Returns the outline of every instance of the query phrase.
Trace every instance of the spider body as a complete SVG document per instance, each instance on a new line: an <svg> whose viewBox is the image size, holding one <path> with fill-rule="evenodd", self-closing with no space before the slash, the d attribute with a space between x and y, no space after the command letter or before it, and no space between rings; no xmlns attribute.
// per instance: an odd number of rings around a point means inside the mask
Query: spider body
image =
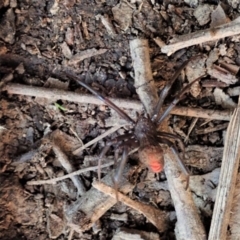
<svg viewBox="0 0 240 240"><path fill-rule="evenodd" d="M137 121L134 133L135 137L138 141L140 146L138 150L139 160L144 164L151 170L156 173L158 173L162 171L164 166L164 162L163 151L160 145L158 144L157 135L156 129L157 127L155 123L150 120L152 119L141 116Z"/></svg>
<svg viewBox="0 0 240 240"><path fill-rule="evenodd" d="M122 151L122 155L118 170L116 174L113 178L116 190L128 157L129 150L133 147L139 147L138 154L139 152L139 160L155 173L158 173L162 171L164 167L164 157L163 150L160 145L160 143L167 145L179 156L178 152L175 145L171 140L178 140L184 155L184 145L181 139L177 136L173 134L164 132L158 132L157 130L159 125L166 118L177 103L181 100L183 96L195 82L199 80L202 76L193 81L181 90L169 106L163 111L162 110L163 103L172 85L179 75L181 71L185 68L189 61L193 59L193 58L184 62L174 75L173 77L163 89L160 94L158 103L152 116L148 117L140 116L137 121L135 121L111 101L101 95L89 86L81 81L77 75L67 72L66 76L80 85L86 88L107 105L118 113L124 119L134 126L134 132L119 136L112 140L107 142L99 157L98 174L99 181L101 177L101 161L111 147L115 145L115 162L117 161L120 151ZM187 188L188 184L189 174L180 157L178 159L179 165L184 173L187 177Z"/></svg>

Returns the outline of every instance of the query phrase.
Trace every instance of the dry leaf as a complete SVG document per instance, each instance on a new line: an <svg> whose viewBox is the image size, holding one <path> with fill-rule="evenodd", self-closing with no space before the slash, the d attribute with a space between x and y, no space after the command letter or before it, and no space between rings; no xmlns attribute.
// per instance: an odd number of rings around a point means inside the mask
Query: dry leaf
<svg viewBox="0 0 240 240"><path fill-rule="evenodd" d="M219 49L215 48L209 53L208 59L207 57L206 63L207 69L211 69L214 62L216 62L219 58Z"/></svg>
<svg viewBox="0 0 240 240"><path fill-rule="evenodd" d="M127 2L123 1L122 1L114 7L113 6L112 11L114 19L118 24L122 30L126 31L132 24L132 18L133 10L134 10Z"/></svg>
<svg viewBox="0 0 240 240"><path fill-rule="evenodd" d="M67 59L71 59L72 57L72 53L66 42L62 42L64 43L60 44L60 46L62 50L62 52L65 58L66 57Z"/></svg>
<svg viewBox="0 0 240 240"><path fill-rule="evenodd" d="M206 58L204 57L198 57L190 62L186 68L186 75L189 82L190 83L199 77L205 74L206 72L205 64L206 60ZM199 82L197 82L193 84L190 90L190 92L192 95L192 96L196 97L200 94L201 90L201 88Z"/></svg>
<svg viewBox="0 0 240 240"><path fill-rule="evenodd" d="M56 15L58 13L59 7L59 0L55 0L53 5L52 6L50 10L50 12L52 15Z"/></svg>
<svg viewBox="0 0 240 240"><path fill-rule="evenodd" d="M212 12L211 18L211 22L210 27L213 28L226 23L230 22L230 20L226 15L221 5L222 4L219 4L216 9Z"/></svg>
<svg viewBox="0 0 240 240"><path fill-rule="evenodd" d="M217 104L222 106L224 108L236 108L237 104L225 93L221 89L217 88L215 89L213 95L214 93L215 100Z"/></svg>
<svg viewBox="0 0 240 240"><path fill-rule="evenodd" d="M199 5L196 9L193 14L197 20L200 26L202 26L206 24L210 21L210 14L211 14L213 10L213 6L208 4L202 4L204 5Z"/></svg>

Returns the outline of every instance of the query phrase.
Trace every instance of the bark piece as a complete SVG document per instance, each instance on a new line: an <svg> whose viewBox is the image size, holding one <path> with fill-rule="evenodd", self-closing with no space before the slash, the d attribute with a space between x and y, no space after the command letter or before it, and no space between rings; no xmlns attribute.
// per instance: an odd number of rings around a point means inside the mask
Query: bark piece
<svg viewBox="0 0 240 240"><path fill-rule="evenodd" d="M138 95L142 103L150 116L152 116L154 111L154 107L156 106L158 97L157 95L157 91L154 85L152 73L151 68L149 50L148 41L144 39L136 39L131 41L130 42L130 48L133 64L135 75L135 84L134 84Z"/></svg>
<svg viewBox="0 0 240 240"><path fill-rule="evenodd" d="M120 1L120 3L116 5L116 6L112 8L112 11L114 19L119 25L122 30L125 31L130 27L131 27L132 23L132 18L133 10L134 10L127 1ZM124 15L124 19L123 17Z"/></svg>
<svg viewBox="0 0 240 240"><path fill-rule="evenodd" d="M13 44L15 41L15 35L16 31L15 22L15 16L14 12L12 8L10 8L5 14L2 19L0 23L0 38L4 41L10 44Z"/></svg>
<svg viewBox="0 0 240 240"><path fill-rule="evenodd" d="M213 10L213 6L209 4L202 4L198 6L195 10L193 14L197 20L200 26L202 26L206 24L210 21L210 17Z"/></svg>
<svg viewBox="0 0 240 240"><path fill-rule="evenodd" d="M227 70L216 65L215 64L212 68L208 69L208 74L212 76L214 78L218 79L218 80L223 82L229 85L231 84L235 84L238 80L237 78L228 71Z"/></svg>
<svg viewBox="0 0 240 240"><path fill-rule="evenodd" d="M106 49L100 49L98 50L94 48L90 49L89 49L79 52L81 53L76 54L69 60L69 64L72 65L78 64L80 62L87 58L91 58L90 57L105 53L108 50Z"/></svg>
<svg viewBox="0 0 240 240"><path fill-rule="evenodd" d="M221 5L220 3L215 10L214 9L211 15L211 28L216 27L220 25L225 24L229 22L230 22L230 20L226 15Z"/></svg>

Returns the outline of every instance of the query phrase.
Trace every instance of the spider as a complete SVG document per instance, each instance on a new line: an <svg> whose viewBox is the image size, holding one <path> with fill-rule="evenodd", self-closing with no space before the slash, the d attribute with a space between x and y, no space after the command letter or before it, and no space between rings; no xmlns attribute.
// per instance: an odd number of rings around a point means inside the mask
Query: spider
<svg viewBox="0 0 240 240"><path fill-rule="evenodd" d="M121 135L106 143L106 144L99 156L98 167L98 179L100 182L101 174L101 162L111 146L115 145L116 149L114 158L116 163L121 149L122 151L121 161L117 172L113 179L115 189L117 189L123 170L128 158L128 154L131 148L135 147L139 147L138 152L139 160L151 170L155 173L160 173L164 167L164 157L163 150L160 144L167 144L177 155L178 153L175 145L168 139L178 140L184 156L184 145L180 137L170 133L157 131L158 127L169 114L176 104L181 100L183 96L196 81L200 80L201 77L193 81L183 88L176 96L169 106L161 113L161 111L164 101L168 94L170 89L174 82L178 77L180 73L193 58L191 58L184 62L161 92L159 98L157 105L152 116L141 116L135 121L122 110L112 102L97 92L89 86L80 80L78 76L71 72L66 72L66 76L71 80L73 80L96 96L104 103L114 110L124 119L133 125L133 131L127 134ZM186 189L188 188L189 176L190 176L189 172L183 163L180 157L178 157L179 164L183 172L187 178L187 184Z"/></svg>

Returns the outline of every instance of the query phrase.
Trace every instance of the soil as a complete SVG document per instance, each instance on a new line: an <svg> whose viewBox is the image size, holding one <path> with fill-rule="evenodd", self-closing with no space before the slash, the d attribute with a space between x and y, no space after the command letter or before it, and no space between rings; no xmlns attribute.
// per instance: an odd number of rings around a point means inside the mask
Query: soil
<svg viewBox="0 0 240 240"><path fill-rule="evenodd" d="M130 128L114 111L104 104L96 105L63 100L44 96L40 97L17 94L10 94L3 88L9 84L16 83L26 86L42 87L86 94L90 94L87 90L63 76L59 78L50 74L51 70L72 71L95 90L108 97L129 100L139 100L134 85L134 71L128 42L137 38L148 39L151 63L155 86L160 91L172 77L174 73L185 60L200 53L203 55L183 71L171 90L166 102L170 102L181 88L197 77L206 74L202 83L196 84L179 104L185 107L219 110L232 109L236 106L239 92L233 96L229 92L240 85L238 76L240 63L239 53L240 49L239 35L182 49L169 57L162 53L160 48L154 39L159 38L168 45L173 35L181 35L209 28L216 22L210 15L220 6L221 12L220 22L232 20L240 15L240 5L234 1L224 1L218 6L218 1L188 0L182 1L138 0L134 1L100 0L93 1L81 0L54 0L46 1L22 0L0 0L0 75L1 79L0 118L0 172L0 239L7 239L127 239L175 239L174 227L177 220L164 172L156 175L139 163L137 153L129 155L129 171L126 178L131 185L124 193L134 200L151 205L165 212L168 217L168 223L163 232L148 221L144 215L120 202L114 205L90 226L88 213L95 210L94 206L89 210L81 208L76 216L75 207L88 196L95 197L84 201L94 202L105 194L91 195L92 183L97 176L96 170L83 173L77 177L60 181L54 184L28 185L27 181L56 178L76 170L97 165L98 158L107 141L128 132ZM191 188L206 231L209 231L216 189L224 144L224 136L227 126L227 121L171 115L167 122L168 131L181 137L186 146L185 164L189 167L192 176L208 174L205 178L215 184L202 196L195 193L197 189ZM120 123L126 125L75 155L77 149ZM219 81L219 70L214 74L209 71L213 65L221 66L229 77L229 82ZM124 111L136 120L144 111L136 111L130 107ZM112 161L115 151L114 145L108 152L104 163ZM101 173L102 177L109 174L112 167L102 169Z"/></svg>

